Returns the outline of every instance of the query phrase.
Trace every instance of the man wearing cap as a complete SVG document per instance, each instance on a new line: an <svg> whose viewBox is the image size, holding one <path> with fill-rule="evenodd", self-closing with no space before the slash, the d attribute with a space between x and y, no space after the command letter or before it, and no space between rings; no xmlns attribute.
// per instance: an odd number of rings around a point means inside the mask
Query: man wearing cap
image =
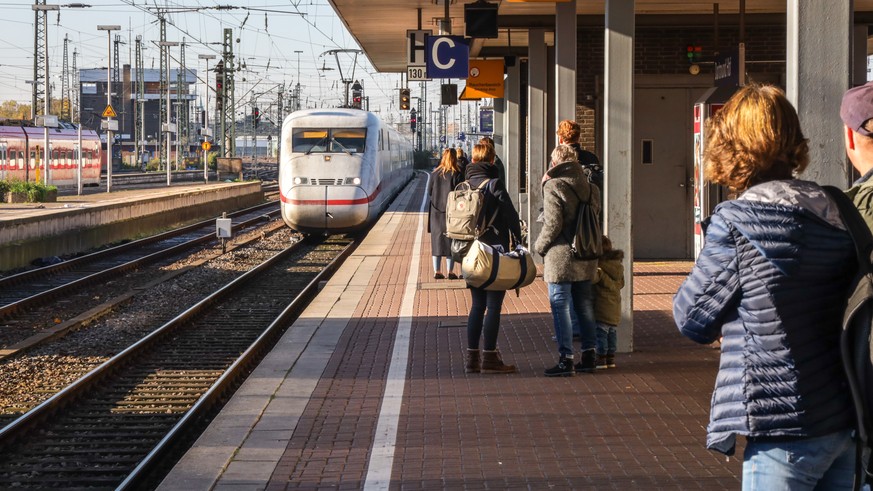
<svg viewBox="0 0 873 491"><path fill-rule="evenodd" d="M847 154L855 169L862 175L846 193L858 208L868 226L873 230L873 177L873 131L873 82L848 90L843 97L840 110L841 119L844 123L844 140Z"/></svg>

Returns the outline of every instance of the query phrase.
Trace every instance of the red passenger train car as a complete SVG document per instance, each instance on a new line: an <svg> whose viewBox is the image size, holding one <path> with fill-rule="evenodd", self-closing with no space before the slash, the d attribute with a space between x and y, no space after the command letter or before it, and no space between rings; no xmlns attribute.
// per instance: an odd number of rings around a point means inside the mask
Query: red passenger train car
<svg viewBox="0 0 873 491"><path fill-rule="evenodd" d="M44 128L31 126L30 122L6 120L0 122L0 179L45 182ZM78 149L78 128L70 123L61 122L59 128L49 128L50 161L48 182L52 185L61 186L77 186ZM101 141L96 131L83 129L81 134L82 172L82 185L99 185L100 181L102 156Z"/></svg>

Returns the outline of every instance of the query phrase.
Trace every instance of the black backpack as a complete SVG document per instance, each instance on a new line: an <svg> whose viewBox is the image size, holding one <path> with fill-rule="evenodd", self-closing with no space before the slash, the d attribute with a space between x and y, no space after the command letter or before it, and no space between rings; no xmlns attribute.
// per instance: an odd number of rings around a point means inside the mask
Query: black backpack
<svg viewBox="0 0 873 491"><path fill-rule="evenodd" d="M591 202L594 193L600 191L593 185L589 185L589 198L584 202L572 186L568 186L572 193L576 195L578 203L575 220L574 234L572 238L565 237L575 258L581 260L593 260L602 256L602 230L599 217Z"/></svg>
<svg viewBox="0 0 873 491"><path fill-rule="evenodd" d="M841 340L840 344L843 364L848 380L857 418L856 474L854 488L859 490L865 482L873 482L872 468L870 461L864 469L863 458L864 451L873 449L870 435L873 429L873 358L871 332L873 321L873 254L873 235L851 200L840 189L830 186L823 186L824 191L837 203L842 218L854 242L858 260L858 272L850 285L842 326Z"/></svg>

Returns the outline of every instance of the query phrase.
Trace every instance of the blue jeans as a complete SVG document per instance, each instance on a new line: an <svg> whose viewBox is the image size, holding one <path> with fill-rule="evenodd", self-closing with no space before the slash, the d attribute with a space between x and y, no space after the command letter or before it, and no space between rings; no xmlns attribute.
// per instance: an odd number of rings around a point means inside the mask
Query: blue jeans
<svg viewBox="0 0 873 491"><path fill-rule="evenodd" d="M432 256L433 268L434 273L440 272L441 256ZM446 262L447 273L453 272L454 262L451 256L445 256Z"/></svg>
<svg viewBox="0 0 873 491"><path fill-rule="evenodd" d="M769 491L834 490L851 490L853 485L853 475L855 467L855 443L852 438L853 430L844 430L824 436L787 441L748 441L745 449L743 466L742 491L765 490Z"/></svg>
<svg viewBox="0 0 873 491"><path fill-rule="evenodd" d="M597 354L602 355L611 355L616 353L617 347L617 334L616 327L602 322L597 322Z"/></svg>
<svg viewBox="0 0 873 491"><path fill-rule="evenodd" d="M596 328L593 305L592 290L590 281L582 281L578 282L547 283L559 354L563 356L573 356L573 348L572 343L574 327L574 321L571 317L571 309L575 312L581 340L582 351L596 349Z"/></svg>

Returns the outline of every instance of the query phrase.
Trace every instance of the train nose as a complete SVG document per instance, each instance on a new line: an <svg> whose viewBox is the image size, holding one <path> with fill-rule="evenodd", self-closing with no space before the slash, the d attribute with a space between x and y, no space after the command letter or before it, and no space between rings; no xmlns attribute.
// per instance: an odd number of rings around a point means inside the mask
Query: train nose
<svg viewBox="0 0 873 491"><path fill-rule="evenodd" d="M291 227L300 231L323 230L349 230L361 227L366 223L369 212L369 198L361 187L354 186L295 186L289 190L287 196L283 197L287 211L285 218Z"/></svg>

